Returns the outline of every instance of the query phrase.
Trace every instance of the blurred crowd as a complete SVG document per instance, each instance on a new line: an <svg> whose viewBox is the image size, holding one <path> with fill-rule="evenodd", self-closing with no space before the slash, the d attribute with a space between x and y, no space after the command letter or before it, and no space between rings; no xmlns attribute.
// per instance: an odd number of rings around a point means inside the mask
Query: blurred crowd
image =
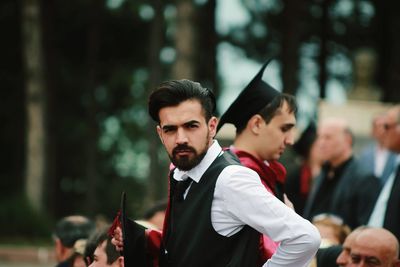
<svg viewBox="0 0 400 267"><path fill-rule="evenodd" d="M400 178L398 169L400 146L400 106L395 106L383 114L377 114L371 123L371 141L357 153L353 152L354 138L350 127L343 118L330 118L317 123L311 122L294 144L293 149L296 153L294 164L290 165L284 185L286 194L291 201L296 212L311 221L319 230L322 242L319 250L311 266L400 266L398 258L399 248L398 240L400 232L399 213ZM82 267L87 266L124 266L123 257L111 242L112 237L108 233L110 223L96 223L88 218L74 215L63 218L57 225L54 232L55 249L59 267L66 266ZM144 214L143 218L135 221L147 228L162 230L167 201L163 201L153 205Z"/></svg>
<svg viewBox="0 0 400 267"><path fill-rule="evenodd" d="M359 152L355 152L354 147L355 138L351 130L351 126L342 118L328 118L317 123L311 123L302 134L293 147L297 154L294 166L288 169L288 174L286 182L286 192L292 201L297 212L313 222L320 232L322 240L320 249L313 266L399 266L398 253L398 240L400 236L399 206L400 186L399 164L400 140L400 105L389 109L386 113L376 114L371 123L371 141L363 147Z"/></svg>
<svg viewBox="0 0 400 267"><path fill-rule="evenodd" d="M170 238L182 247L174 252L176 257L182 257L181 253L188 241L192 246L192 252L185 253L187 262L192 262L197 240L192 239L190 227L205 224L203 235L231 236L215 230L218 223L243 227L247 224L254 233L251 244L258 244L259 251L249 252L253 263L257 262L257 266L267 266L270 258L273 266L279 262L285 266L296 264L324 267L335 266L400 266L399 255L400 221L400 105L391 106L386 112L376 115L371 122L371 141L358 152L354 148L356 140L348 121L342 117L326 117L316 122L312 121L296 141L294 137L297 106L294 96L279 92L261 79L269 60L219 119L212 115L215 108L215 99L211 91L192 81L180 80L165 82L151 95L149 102L149 114L158 123L157 131L171 159L169 200L154 204L142 217L131 223L127 223L124 194L121 210L113 222L94 223L88 218L76 215L65 217L55 226L54 239L58 267L111 266L129 265L128 257L145 257L155 251L151 266L157 266L159 254L168 262L171 256L166 247L163 234L174 234L180 241ZM231 157L226 166L241 164L245 167L236 180L232 174L207 176L196 172L211 148L216 148L214 161ZM209 204L194 201L187 195L197 194L204 198L196 189L203 175L205 180L234 181L235 194L242 196L236 199L230 188L222 182L206 187ZM233 124L236 129L234 141L223 149L213 137L225 123ZM227 209L226 222L213 213L223 211L227 203L226 197L236 205ZM198 140L201 132L207 140L202 157L198 156L195 147L205 145ZM280 159L286 148L291 146L295 154L288 160ZM192 224L176 224L184 213ZM222 244L228 259L235 256L234 251L227 251ZM246 205L232 216L232 210L242 204ZM168 123L161 128L160 112ZM200 115L194 114L187 106L195 106ZM204 116L208 128L200 128ZM250 225L243 222L249 217L253 218ZM129 250L125 257L119 252ZM197 218L201 212L202 208L205 216ZM212 258L204 262L219 262ZM184 91L186 99L179 99ZM180 117L180 109L187 113ZM186 233L185 239L178 231ZM189 161L191 153L195 159ZM180 175L186 179L175 179ZM254 178L254 185L248 180ZM186 232L181 229L187 227Z"/></svg>

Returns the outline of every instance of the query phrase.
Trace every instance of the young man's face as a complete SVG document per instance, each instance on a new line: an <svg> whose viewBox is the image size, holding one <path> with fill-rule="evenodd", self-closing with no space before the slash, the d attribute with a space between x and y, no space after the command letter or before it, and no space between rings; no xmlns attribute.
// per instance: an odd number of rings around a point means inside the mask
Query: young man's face
<svg viewBox="0 0 400 267"><path fill-rule="evenodd" d="M289 145L293 145L294 139L294 127L296 123L295 113L289 111L288 105L285 101L280 111L274 116L267 125L264 121L261 127L259 142L259 149L258 153L260 158L264 160L275 160L279 159L287 147Z"/></svg>
<svg viewBox="0 0 400 267"><path fill-rule="evenodd" d="M188 100L181 103L177 106L162 108L159 112L160 123L157 127L158 134L173 164L181 170L189 170L196 166L203 158L212 142L212 140L216 132L217 119L213 117L207 122L200 102L196 100Z"/></svg>
<svg viewBox="0 0 400 267"><path fill-rule="evenodd" d="M113 264L109 265L107 262L107 255L105 251L107 241L103 241L103 243L96 248L94 252L93 258L93 262L88 266L91 267L103 267L114 266Z"/></svg>

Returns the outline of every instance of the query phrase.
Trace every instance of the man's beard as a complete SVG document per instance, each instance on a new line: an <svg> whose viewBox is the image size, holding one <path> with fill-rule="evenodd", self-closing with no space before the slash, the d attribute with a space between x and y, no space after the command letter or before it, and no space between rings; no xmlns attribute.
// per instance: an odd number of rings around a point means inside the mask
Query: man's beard
<svg viewBox="0 0 400 267"><path fill-rule="evenodd" d="M179 169L185 171L187 171L193 168L199 164L205 156L207 152L208 148L208 143L206 140L206 143L203 149L202 149L199 154L194 148L184 144L180 145L179 145L173 149L172 154L173 155L169 155L171 162ZM193 156L190 155L177 157L177 153L182 152L182 151L186 152L190 152Z"/></svg>

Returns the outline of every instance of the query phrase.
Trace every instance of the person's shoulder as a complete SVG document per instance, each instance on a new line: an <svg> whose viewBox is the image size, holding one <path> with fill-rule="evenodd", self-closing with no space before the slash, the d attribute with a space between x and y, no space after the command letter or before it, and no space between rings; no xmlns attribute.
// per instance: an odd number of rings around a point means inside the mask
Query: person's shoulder
<svg viewBox="0 0 400 267"><path fill-rule="evenodd" d="M224 173L233 175L238 174L243 174L254 175L258 176L257 172L250 168L246 166L239 164L233 165L233 164L225 167L223 170Z"/></svg>
<svg viewBox="0 0 400 267"><path fill-rule="evenodd" d="M219 178L220 182L221 184L221 182L226 185L234 185L238 183L254 183L254 182L258 183L260 182L260 178L257 172L253 170L252 169L242 165L229 165L224 168Z"/></svg>

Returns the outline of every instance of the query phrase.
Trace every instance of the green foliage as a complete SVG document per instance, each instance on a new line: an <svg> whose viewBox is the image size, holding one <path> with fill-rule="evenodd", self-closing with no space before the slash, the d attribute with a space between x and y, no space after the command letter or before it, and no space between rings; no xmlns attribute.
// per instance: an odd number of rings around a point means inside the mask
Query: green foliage
<svg viewBox="0 0 400 267"><path fill-rule="evenodd" d="M51 241L51 233L52 229L51 224L52 221L47 214L41 214L34 210L28 202L26 198L19 194L0 199L0 235L2 239L1 242L7 241L7 243L14 242L20 243L22 240L31 244L34 242L43 242L44 240Z"/></svg>

